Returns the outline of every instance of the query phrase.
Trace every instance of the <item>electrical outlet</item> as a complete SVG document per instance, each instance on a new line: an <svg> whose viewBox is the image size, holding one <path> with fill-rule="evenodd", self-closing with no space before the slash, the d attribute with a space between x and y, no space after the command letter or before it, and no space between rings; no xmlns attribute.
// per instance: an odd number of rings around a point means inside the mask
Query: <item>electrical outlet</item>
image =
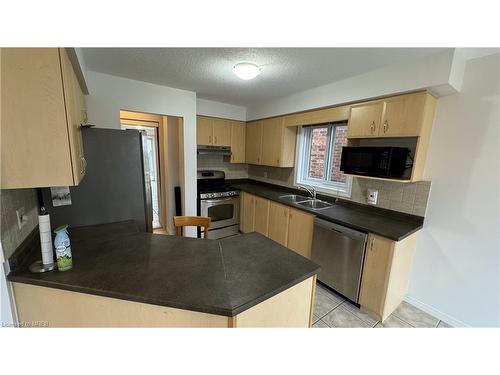
<svg viewBox="0 0 500 375"><path fill-rule="evenodd" d="M25 209L26 208L22 207L17 210L16 211L17 221L18 225L18 229L21 230L24 225L28 222L28 216L29 215L25 214Z"/></svg>

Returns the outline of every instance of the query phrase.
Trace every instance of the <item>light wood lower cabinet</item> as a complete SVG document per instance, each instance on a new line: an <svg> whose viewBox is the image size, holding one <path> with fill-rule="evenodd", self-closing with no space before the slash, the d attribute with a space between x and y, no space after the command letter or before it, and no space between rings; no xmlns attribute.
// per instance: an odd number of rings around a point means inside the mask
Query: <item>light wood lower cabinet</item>
<svg viewBox="0 0 500 375"><path fill-rule="evenodd" d="M307 258L311 258L312 240L313 236L314 220L315 216L296 209L290 209L288 228L288 232L287 247L301 255Z"/></svg>
<svg viewBox="0 0 500 375"><path fill-rule="evenodd" d="M269 215L270 201L266 199L258 197L254 197L255 205L255 209L254 228L255 232L262 233L264 236L268 236L268 225Z"/></svg>
<svg viewBox="0 0 500 375"><path fill-rule="evenodd" d="M85 116L83 94L65 50L56 48L1 48L0 52L1 66L1 189L53 186L77 186L85 173L85 163L81 135L81 124Z"/></svg>
<svg viewBox="0 0 500 375"><path fill-rule="evenodd" d="M312 239L314 220L314 215L309 214L263 198L258 197L248 193L242 192L240 200L240 230L245 233L256 231L285 246L305 257L310 258L311 253Z"/></svg>
<svg viewBox="0 0 500 375"><path fill-rule="evenodd" d="M205 313L124 300L21 283L12 282L19 322L26 323L42 322L44 327L155 327L207 327L227 328L250 327L286 327L307 328L311 326L313 311L315 288L315 275L250 308L233 317Z"/></svg>
<svg viewBox="0 0 500 375"><path fill-rule="evenodd" d="M287 246L288 238L288 232L289 220L290 208L281 204L270 201L268 237L274 241L284 246Z"/></svg>
<svg viewBox="0 0 500 375"><path fill-rule="evenodd" d="M397 242L374 234L370 234L368 240L364 264L359 302L362 309L383 321L394 311L401 302L407 293L411 268L413 261L416 239L416 233L403 240Z"/></svg>
<svg viewBox="0 0 500 375"><path fill-rule="evenodd" d="M240 198L240 228L241 232L245 233L249 233L254 231L255 225L254 227L255 217L255 200L253 195L241 191Z"/></svg>

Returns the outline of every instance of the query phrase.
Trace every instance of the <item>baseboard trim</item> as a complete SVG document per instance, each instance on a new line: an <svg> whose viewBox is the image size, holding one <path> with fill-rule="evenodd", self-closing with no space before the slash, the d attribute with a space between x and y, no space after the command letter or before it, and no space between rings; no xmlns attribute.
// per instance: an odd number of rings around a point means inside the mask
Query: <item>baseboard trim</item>
<svg viewBox="0 0 500 375"><path fill-rule="evenodd" d="M433 307L414 298L410 296L407 296L403 299L410 304L426 312L448 324L454 327L459 328L463 328L470 327L469 325L438 310Z"/></svg>

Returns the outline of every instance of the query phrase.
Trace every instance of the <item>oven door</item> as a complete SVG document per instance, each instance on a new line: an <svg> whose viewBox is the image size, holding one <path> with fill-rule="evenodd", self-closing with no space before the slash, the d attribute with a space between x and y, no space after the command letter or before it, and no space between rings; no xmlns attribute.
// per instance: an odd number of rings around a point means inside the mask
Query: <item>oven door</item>
<svg viewBox="0 0 500 375"><path fill-rule="evenodd" d="M202 199L200 203L200 212L201 216L208 216L211 218L210 229L220 228L232 225L239 224L239 214L240 204L239 195L234 197L207 199Z"/></svg>

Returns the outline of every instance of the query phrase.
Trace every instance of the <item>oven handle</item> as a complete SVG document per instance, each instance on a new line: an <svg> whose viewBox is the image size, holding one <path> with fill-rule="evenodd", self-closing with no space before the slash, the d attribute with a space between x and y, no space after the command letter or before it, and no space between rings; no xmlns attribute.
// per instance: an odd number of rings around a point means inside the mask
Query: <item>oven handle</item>
<svg viewBox="0 0 500 375"><path fill-rule="evenodd" d="M224 198L218 199L203 199L204 202L217 203L232 200L236 199L237 198L233 196L233 197Z"/></svg>

